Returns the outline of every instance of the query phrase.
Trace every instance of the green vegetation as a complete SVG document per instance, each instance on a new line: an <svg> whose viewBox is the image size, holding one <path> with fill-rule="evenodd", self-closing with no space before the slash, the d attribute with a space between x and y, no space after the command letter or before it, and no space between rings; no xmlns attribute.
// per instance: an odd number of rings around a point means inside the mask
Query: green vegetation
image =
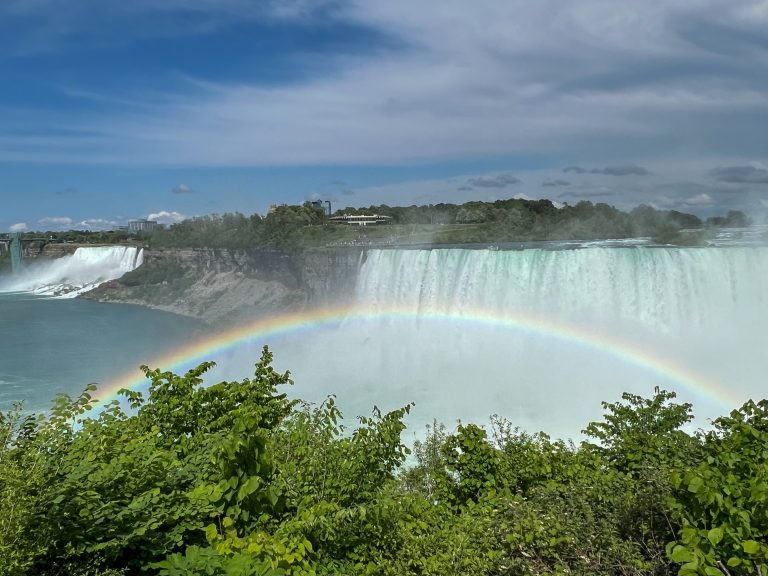
<svg viewBox="0 0 768 576"><path fill-rule="evenodd" d="M239 249L258 248L297 252L321 246L491 243L542 240L584 240L647 236L656 238L660 243L695 245L705 243L707 226L736 225L747 220L741 212L731 212L727 218L711 219L705 224L696 216L675 211L660 211L648 206L640 206L627 213L606 204L583 201L573 206L568 205L558 208L549 200L534 200L511 199L491 202L468 202L462 205L440 204L425 206L395 207L384 205L339 210L335 214L378 214L391 217L392 224L385 226L354 227L330 224L323 210L306 203L302 206L280 206L264 218L256 214L249 217L239 213L207 216L188 220L155 231L149 239L150 246L157 248L187 247ZM695 234L680 232L689 229L701 231Z"/></svg>
<svg viewBox="0 0 768 576"><path fill-rule="evenodd" d="M204 387L201 379L212 364L205 363L181 376L144 368L151 383L148 395L122 390L123 407L114 400L90 418L92 385L78 399L59 397L49 415L26 416L20 407L0 418L0 575L88 575L155 574L164 576L209 575L497 575L574 574L585 575L721 575L768 574L768 402L751 403L714 422L713 430L690 435L682 429L691 419L691 405L675 403L675 394L658 390L650 400L626 393L618 403L604 403L604 419L586 426L587 441L578 445L520 431L496 416L487 429L469 423L451 431L436 423L411 452L400 440L409 406L384 414L376 410L353 430L344 429L341 413L332 396L318 407L290 399L283 390L290 376L274 370L266 347L252 378Z"/></svg>
<svg viewBox="0 0 768 576"><path fill-rule="evenodd" d="M607 204L584 201L558 208L549 200L508 199L491 202L472 201L460 205L440 203L432 205L400 207L376 205L365 208L346 207L334 214L386 215L391 218L391 225L362 227L331 224L324 210L307 202L300 206L280 205L264 217L258 214L247 216L240 213L195 217L166 227L161 225L154 232L131 235L124 231L29 232L24 234L25 245L39 251L48 243L111 244L131 242L158 248L198 248L240 250L247 249L277 250L294 254L324 246L494 243L548 240L582 240L651 237L660 244L702 245L717 227L742 227L750 221L741 211L731 211L724 217L712 217L703 222L696 216L672 210L659 210L645 204L625 213Z"/></svg>

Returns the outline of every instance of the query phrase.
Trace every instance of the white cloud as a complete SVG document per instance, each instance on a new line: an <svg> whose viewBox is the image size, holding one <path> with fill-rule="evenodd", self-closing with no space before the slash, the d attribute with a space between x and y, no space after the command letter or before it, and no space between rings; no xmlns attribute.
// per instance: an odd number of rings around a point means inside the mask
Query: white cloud
<svg viewBox="0 0 768 576"><path fill-rule="evenodd" d="M177 223L187 218L184 215L176 211L167 211L163 210L156 213L151 213L147 215L147 219L150 220L156 221L163 224Z"/></svg>
<svg viewBox="0 0 768 576"><path fill-rule="evenodd" d="M171 190L175 194L187 194L192 192L192 190L188 185L181 183L180 183Z"/></svg>
<svg viewBox="0 0 768 576"><path fill-rule="evenodd" d="M18 223L11 225L9 229L10 232L20 232L28 230L27 224L25 223Z"/></svg>
<svg viewBox="0 0 768 576"><path fill-rule="evenodd" d="M79 222L78 226L83 229L106 229L114 227L118 225L118 221L99 218L92 218L88 219L85 219Z"/></svg>
<svg viewBox="0 0 768 576"><path fill-rule="evenodd" d="M684 204L691 206L709 206L714 204L714 200L709 194L705 193L702 193L689 197L684 200Z"/></svg>
<svg viewBox="0 0 768 576"><path fill-rule="evenodd" d="M67 227L71 225L73 221L70 217L45 217L38 220L38 224L46 226L54 225L60 227Z"/></svg>
<svg viewBox="0 0 768 576"><path fill-rule="evenodd" d="M761 53L745 51L738 62L721 56L730 44L705 33L710 21L738 31L756 26L766 18L744 17L747 0L648 1L614 0L609 11L602 0L508 0L417 2L410 0L354 0L333 6L332 16L387 35L397 47L342 57L322 53L323 67L332 72L281 85L206 82L190 79L185 92L137 99L132 107L121 104L101 115L78 120L77 126L89 137L15 140L0 146L0 157L120 162L123 157L147 164L244 165L413 162L529 152L608 151L622 161L624 150L643 145L647 154L663 156L666 150L690 147L699 157L701 148L714 154L750 141L745 132L761 143L760 123L744 121L730 132L734 109L746 116L762 113L766 104ZM215 23L241 18L311 18L317 4L308 0L256 3L245 0L203 1L191 4L185 0L143 0L113 11L124 18L187 8ZM313 55L307 54L306 65L311 68ZM690 132L696 139L680 142Z"/></svg>

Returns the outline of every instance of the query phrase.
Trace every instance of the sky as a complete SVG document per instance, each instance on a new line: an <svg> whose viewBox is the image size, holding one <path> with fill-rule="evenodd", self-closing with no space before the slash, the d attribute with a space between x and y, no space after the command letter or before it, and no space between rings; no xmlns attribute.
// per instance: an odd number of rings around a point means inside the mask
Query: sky
<svg viewBox="0 0 768 576"><path fill-rule="evenodd" d="M768 0L697 0L307 0L3 0L0 13L0 230L108 229L137 217L169 223L198 215L229 212L264 213L272 203L300 203L308 199L330 200L334 207L424 204L510 198L548 198L560 204L589 200L628 209L640 204L710 216L739 208L762 222L768 201Z"/></svg>

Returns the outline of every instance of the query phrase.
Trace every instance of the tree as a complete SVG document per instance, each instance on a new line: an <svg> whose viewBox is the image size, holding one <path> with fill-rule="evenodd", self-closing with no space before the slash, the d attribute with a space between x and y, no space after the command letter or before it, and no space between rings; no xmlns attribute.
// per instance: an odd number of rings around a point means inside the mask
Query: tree
<svg viewBox="0 0 768 576"><path fill-rule="evenodd" d="M746 574L768 574L768 469L768 400L750 401L728 415L715 420L714 429L704 436L703 456L698 463L674 474L674 510L682 520L682 530L676 542L670 543L667 549L669 557L682 565L679 572L680 576L702 575L707 576Z"/></svg>

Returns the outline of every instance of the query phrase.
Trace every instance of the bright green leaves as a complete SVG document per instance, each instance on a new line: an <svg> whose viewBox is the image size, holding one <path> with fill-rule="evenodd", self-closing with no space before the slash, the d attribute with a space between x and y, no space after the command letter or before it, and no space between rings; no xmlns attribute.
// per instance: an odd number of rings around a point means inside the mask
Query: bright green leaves
<svg viewBox="0 0 768 576"><path fill-rule="evenodd" d="M485 430L475 425L470 424L465 426L460 425L456 434L449 437L442 448L447 469L457 475L458 480L454 488L456 503L462 505L470 501L477 502L484 493L505 489L510 475L506 469L506 463L501 453L486 441L487 436Z"/></svg>
<svg viewBox="0 0 768 576"><path fill-rule="evenodd" d="M122 573L233 576L395 575L560 574L598 575L679 573L683 576L730 576L768 571L768 403L750 403L715 422L714 432L693 438L679 430L690 418L690 406L671 404L674 394L658 391L651 400L625 394L621 403L605 404L605 421L588 425L586 432L600 443L575 445L524 432L495 417L488 430L469 423L449 433L437 423L423 441L414 444L414 465L403 471L409 451L401 438L410 406L361 418L354 430L345 430L341 413L332 397L316 408L290 401L278 388L290 382L289 375L273 370L266 349L252 378L205 387L202 379L211 364L203 364L182 376L146 369L152 383L148 396L124 390L128 411L113 401L92 418L83 417L92 403L90 386L78 399L58 398L50 417L27 417L18 409L0 417L0 575L61 574L116 576Z"/></svg>
<svg viewBox="0 0 768 576"><path fill-rule="evenodd" d="M718 527L719 528L712 528L707 534L707 538L712 545L716 546L722 541L724 533L723 529Z"/></svg>
<svg viewBox="0 0 768 576"><path fill-rule="evenodd" d="M0 427L6 438L0 447L0 559L0 575L8 565L19 575L22 566L36 566L35 573L70 573L74 566L89 566L96 572L106 566L136 571L171 554L203 543L204 528L214 519L231 515L242 533L254 526L260 516L275 510L281 496L273 482L276 470L266 447L272 430L290 413L293 405L276 387L290 382L289 377L270 368L271 355L266 348L252 378L204 387L203 376L213 364L204 363L181 376L144 368L152 382L146 399L137 392L121 391L132 411L126 414L117 402L107 403L95 418L82 419L92 403L93 384L74 400L59 396L49 417L40 420L4 415ZM6 546L18 560L5 553Z"/></svg>
<svg viewBox="0 0 768 576"><path fill-rule="evenodd" d="M757 555L761 551L762 547L760 543L756 541L752 540L746 540L741 545L744 552L750 555Z"/></svg>
<svg viewBox="0 0 768 576"><path fill-rule="evenodd" d="M768 562L768 547L763 540L768 531L768 439L768 402L749 402L740 409L714 422L715 430L704 435L703 456L698 464L683 472L672 474L672 480L675 488L673 509L681 518L684 526L679 541L699 562L695 572L685 567L681 568L680 574L708 574L726 567L744 569L746 573L765 572L762 566Z"/></svg>
<svg viewBox="0 0 768 576"><path fill-rule="evenodd" d="M693 553L687 548L683 546L677 545L671 545L668 554L670 558L673 562L680 563L687 563L692 561L694 557Z"/></svg>
<svg viewBox="0 0 768 576"><path fill-rule="evenodd" d="M695 494L701 491L704 486L704 480L700 477L696 476L692 476L689 481L687 486L687 490L692 493Z"/></svg>
<svg viewBox="0 0 768 576"><path fill-rule="evenodd" d="M602 402L603 406L606 411L603 422L591 422L583 432L598 441L598 446L591 446L609 460L617 470L634 474L643 467L653 466L674 467L687 462L695 455L693 449L697 446L696 440L681 431L681 427L693 418L690 404L677 404L672 402L676 397L675 393L657 389L654 396L651 400L627 393L622 394L623 402L612 403Z"/></svg>

